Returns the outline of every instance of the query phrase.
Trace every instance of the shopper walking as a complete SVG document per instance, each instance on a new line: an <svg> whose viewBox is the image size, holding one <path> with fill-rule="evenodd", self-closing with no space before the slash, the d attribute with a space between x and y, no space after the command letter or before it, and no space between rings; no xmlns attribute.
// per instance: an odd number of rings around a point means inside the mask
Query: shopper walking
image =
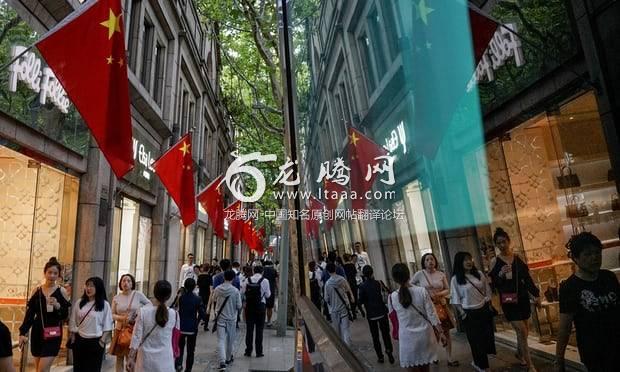
<svg viewBox="0 0 620 372"><path fill-rule="evenodd" d="M488 358L488 354L496 354L495 341L493 327L493 318L495 312L491 304L491 290L489 281L484 274L477 270L471 256L468 252L458 252L454 259L453 276L450 284L451 292L451 302L455 307L464 324L466 334L473 358L472 366L478 371L490 371Z"/></svg>
<svg viewBox="0 0 620 372"><path fill-rule="evenodd" d="M202 299L194 293L196 282L191 278L187 278L184 284L184 292L177 300L181 335L179 340L180 356L176 359L175 364L177 370L182 370L184 352L187 345L187 355L185 363L185 372L191 372L194 361L194 355L199 324L201 320L206 320L206 316Z"/></svg>
<svg viewBox="0 0 620 372"><path fill-rule="evenodd" d="M269 285L270 295L266 299L266 327L272 327L272 322L273 310L275 306L275 301L277 293L277 285L278 273L274 266L273 262L267 259L264 264L263 273L263 277L267 280Z"/></svg>
<svg viewBox="0 0 620 372"><path fill-rule="evenodd" d="M173 328L179 328L179 317L175 310L167 307L166 303L172 295L172 286L167 280L160 280L155 283L153 292L155 297L153 303L143 307L139 310L130 348L128 371L145 372L171 372L175 370L172 340Z"/></svg>
<svg viewBox="0 0 620 372"><path fill-rule="evenodd" d="M427 253L421 257L422 269L415 274L412 279L412 284L423 287L427 290L430 296L447 342L446 348L448 359L447 366L458 366L459 362L452 359L452 344L450 334L450 330L454 328L454 323L452 319L452 315L447 305L447 300L450 294L449 287L446 275L438 267L438 262L436 256L432 253Z"/></svg>
<svg viewBox="0 0 620 372"><path fill-rule="evenodd" d="M440 347L440 343L445 343L445 339L431 299L428 293L424 288L410 285L410 272L406 264L398 263L392 267L392 278L400 286L398 290L390 294L388 302L389 311L395 311L398 319L399 328L398 332L399 338L399 357L401 367L406 368L410 371L426 372L430 370L430 363L438 361L438 354Z"/></svg>
<svg viewBox="0 0 620 372"><path fill-rule="evenodd" d="M345 272L346 279L352 292L353 296L351 303L351 310L354 321L357 317L358 303L358 292L357 271L356 264L351 255L345 253L344 258L345 264L344 262L343 268ZM363 318L365 315L363 309L359 308L360 312Z"/></svg>
<svg viewBox="0 0 620 372"><path fill-rule="evenodd" d="M222 371L226 370L226 366L232 364L234 360L233 355L233 346L236 336L236 324L238 314L242 307L241 296L239 290L233 285L233 281L236 276L232 270L228 270L224 272L224 283L218 286L213 292L212 299L215 303L217 309L214 320L214 330L217 330L218 344L218 348L219 370Z"/></svg>
<svg viewBox="0 0 620 372"><path fill-rule="evenodd" d="M68 295L64 288L56 284L61 272L61 266L55 257L51 257L44 267L44 284L36 289L28 301L24 319L19 329L19 339L20 347L24 347L28 340L28 333L32 327L31 338L31 352L34 358L36 372L49 372L52 364L59 352L62 338L62 323L68 317L70 304Z"/></svg>
<svg viewBox="0 0 620 372"><path fill-rule="evenodd" d="M328 307L332 325L336 332L341 338L345 344L350 345L351 341L350 322L353 321L348 298L354 298L348 283L344 277L336 274L336 266L333 262L329 262L326 267L326 271L330 276L325 285L325 300Z"/></svg>
<svg viewBox="0 0 620 372"><path fill-rule="evenodd" d="M359 307L363 306L366 310L366 315L373 342L373 344L379 363L384 363L384 356L379 336L379 331L381 334L386 354L390 363L394 364L393 350L388 319L388 309L383 294L386 293L382 287L382 283L374 279L373 270L370 265L366 265L363 269L364 282L359 286Z"/></svg>
<svg viewBox="0 0 620 372"><path fill-rule="evenodd" d="M503 313L517 334L517 356L520 360L521 367L527 367L531 371L536 371L529 354L528 337L529 330L528 321L531 315L530 302L530 296L539 303L540 290L536 287L530 274L527 264L516 255L512 249L509 236L503 229L497 228L494 234L494 242L500 252L490 263L491 270L489 274L493 284L500 294L500 301Z"/></svg>
<svg viewBox="0 0 620 372"><path fill-rule="evenodd" d="M322 299L321 292L323 284L321 280L320 269L318 269L316 263L312 261L308 263L308 270L310 289L310 296L311 300L320 312L321 308Z"/></svg>
<svg viewBox="0 0 620 372"><path fill-rule="evenodd" d="M86 280L84 290L82 297L74 304L69 324L70 336L70 343L73 349L74 372L97 372L101 371L102 364L106 343L111 339L111 335L113 328L113 322L111 308L107 300L106 292L103 280L98 277L92 277Z"/></svg>
<svg viewBox="0 0 620 372"><path fill-rule="evenodd" d="M198 294L200 296L203 305L205 309L205 313L204 330L207 332L208 328L210 309L207 307L209 303L210 296L212 284L212 277L210 265L206 263L201 266L200 273L197 280L197 285L199 289Z"/></svg>
<svg viewBox="0 0 620 372"><path fill-rule="evenodd" d="M121 292L114 297L112 301L112 317L116 324L111 344L109 349L109 353L116 356L116 372L125 372L125 360L129 354L131 341L136 318L139 310L142 306L152 303L145 295L139 291L135 290L136 282L132 274L123 274L120 278L118 286Z"/></svg>
<svg viewBox="0 0 620 372"><path fill-rule="evenodd" d="M246 338L245 339L246 347L244 355L250 357L253 349L253 342L255 346L256 357L263 357L263 332L265 324L265 319L267 300L271 296L269 281L263 276L263 267L259 266L253 267L254 275L246 279L241 285L241 293L245 299Z"/></svg>
<svg viewBox="0 0 620 372"><path fill-rule="evenodd" d="M187 256L187 263L183 264L180 271L179 278L179 283L178 288L181 288L187 278L192 278L195 280L197 279L194 270L194 256L191 252Z"/></svg>
<svg viewBox="0 0 620 372"><path fill-rule="evenodd" d="M560 305L560 326L556 348L556 359L557 371L564 371L565 366L564 359L565 351L571 334L573 323L575 327L577 343L581 361L586 367L589 372L598 372L617 371L620 364L620 285L617 277L613 272L601 269L603 244L596 236L589 232L583 232L572 237L567 244L569 256L576 265L576 271L567 280L560 284L559 299Z"/></svg>

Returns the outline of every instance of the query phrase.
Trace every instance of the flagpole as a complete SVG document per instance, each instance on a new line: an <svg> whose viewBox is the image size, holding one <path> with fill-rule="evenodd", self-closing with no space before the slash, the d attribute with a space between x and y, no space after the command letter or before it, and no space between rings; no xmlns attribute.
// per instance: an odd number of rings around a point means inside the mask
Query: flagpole
<svg viewBox="0 0 620 372"><path fill-rule="evenodd" d="M12 59L7 63L1 66L0 67L0 71L4 71L5 69L9 67L20 58L32 49L36 44L37 43L33 43Z"/></svg>

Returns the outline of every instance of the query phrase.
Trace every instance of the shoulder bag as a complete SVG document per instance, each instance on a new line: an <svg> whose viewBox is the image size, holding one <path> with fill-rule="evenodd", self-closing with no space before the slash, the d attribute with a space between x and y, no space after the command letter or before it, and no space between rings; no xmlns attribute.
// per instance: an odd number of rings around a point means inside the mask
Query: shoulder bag
<svg viewBox="0 0 620 372"><path fill-rule="evenodd" d="M493 306L490 302L486 302L486 307L488 312L491 317L495 317L495 316L499 315L499 313ZM486 295L475 285L465 276L466 281L470 283L483 297L484 298L486 298ZM485 275L483 274L482 274L480 275Z"/></svg>
<svg viewBox="0 0 620 372"><path fill-rule="evenodd" d="M62 330L61 326L53 326L45 327L44 321L44 317L42 307L42 303L45 298L42 288L39 287L39 291L40 297L39 302L41 323L43 332L43 340L51 340L62 336Z"/></svg>
<svg viewBox="0 0 620 372"><path fill-rule="evenodd" d="M79 329L79 327L88 316L91 311L92 311L96 304L96 302L92 304L88 311L80 321L77 326ZM69 349L73 349L74 345L74 342L70 336L69 338L66 345L66 347Z"/></svg>

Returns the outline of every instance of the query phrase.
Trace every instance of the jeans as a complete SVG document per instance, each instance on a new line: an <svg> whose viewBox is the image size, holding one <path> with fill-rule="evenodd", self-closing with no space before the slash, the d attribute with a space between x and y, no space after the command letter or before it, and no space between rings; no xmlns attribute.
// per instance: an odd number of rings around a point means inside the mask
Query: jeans
<svg viewBox="0 0 620 372"><path fill-rule="evenodd" d="M236 320L218 320L217 330L218 340L218 359L220 364L224 363L232 358L233 352L233 347L236 336Z"/></svg>
<svg viewBox="0 0 620 372"><path fill-rule="evenodd" d="M179 341L180 352L180 356L176 359L175 364L177 366L182 366L183 360L184 351L187 341L187 356L185 366L185 372L191 372L193 366L194 360L194 354L196 343L197 333L191 335L185 334L181 334Z"/></svg>
<svg viewBox="0 0 620 372"><path fill-rule="evenodd" d="M255 345L255 350L257 355L263 354L263 331L265 323L265 306L264 304L257 309L248 309L246 312L246 325L247 325L245 342L246 344L245 354L251 354L253 347L253 340ZM256 330L255 340L254 338L254 330Z"/></svg>
<svg viewBox="0 0 620 372"><path fill-rule="evenodd" d="M390 332L387 315L379 319L373 320L368 319L368 322L373 342L373 345L376 352L378 358L382 359L383 357L382 349L379 337L379 330L381 333L386 353L391 354L393 350L392 345Z"/></svg>
<svg viewBox="0 0 620 372"><path fill-rule="evenodd" d="M332 321L332 326L343 341L346 345L350 346L351 342L350 321L347 314L332 313L331 316Z"/></svg>

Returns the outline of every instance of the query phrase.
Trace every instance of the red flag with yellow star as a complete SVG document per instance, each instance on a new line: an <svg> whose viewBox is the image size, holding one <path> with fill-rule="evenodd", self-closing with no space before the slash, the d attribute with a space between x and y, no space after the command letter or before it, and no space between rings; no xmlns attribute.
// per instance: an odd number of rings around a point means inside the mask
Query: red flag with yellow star
<svg viewBox="0 0 620 372"><path fill-rule="evenodd" d="M209 217L209 219L213 227L214 234L220 238L225 239L224 228L225 213L224 212L224 196L222 192L222 188L221 181L224 176L219 176L207 186L205 190L200 193L197 198L198 200L205 209Z"/></svg>
<svg viewBox="0 0 620 372"><path fill-rule="evenodd" d="M224 209L225 211L225 216L229 216L232 218L228 218L228 228L231 238L233 244L237 244L241 242L243 234L243 219L238 218L234 218L236 213L242 209L242 205L241 201L236 201Z"/></svg>
<svg viewBox="0 0 620 372"><path fill-rule="evenodd" d="M153 167L159 178L178 207L180 212L182 221L185 226L191 225L196 219L196 211L194 181L193 170L193 163L191 147L191 132L183 137L157 160L153 163Z"/></svg>
<svg viewBox="0 0 620 372"><path fill-rule="evenodd" d="M100 0L90 2L82 6L46 34L36 45L42 56L54 73L90 130L100 149L108 161L117 178L121 178L133 167L132 130L123 25L121 0Z"/></svg>
<svg viewBox="0 0 620 372"><path fill-rule="evenodd" d="M388 151L384 148L380 146L357 130L351 127L348 128L349 140L348 146L350 161L350 172L351 192L355 191L357 198L351 200L353 210L364 209L366 205L365 193L371 189L377 174L372 170L376 164L383 164L383 159L376 160L375 158L388 155Z"/></svg>

